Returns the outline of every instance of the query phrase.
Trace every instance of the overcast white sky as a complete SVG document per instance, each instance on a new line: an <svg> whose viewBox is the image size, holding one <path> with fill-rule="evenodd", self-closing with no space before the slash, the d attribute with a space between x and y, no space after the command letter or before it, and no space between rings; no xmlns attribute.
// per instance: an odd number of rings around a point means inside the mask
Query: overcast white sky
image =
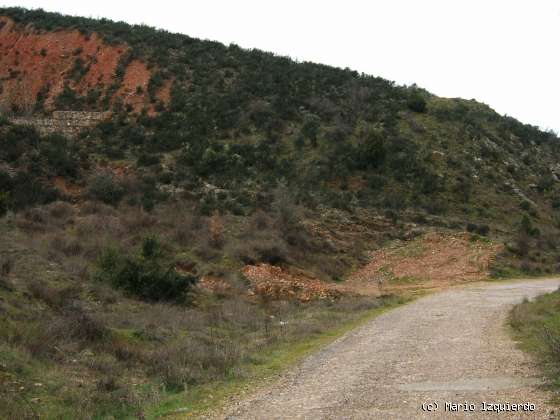
<svg viewBox="0 0 560 420"><path fill-rule="evenodd" d="M560 0L381 0L369 1L347 0L299 0L267 1L259 0L139 1L97 0L89 2L62 0L34 0L0 1L2 5L37 8L69 14L93 17L103 17L135 23L142 23L195 37L262 49L298 59L345 67L393 80L400 84L417 84L440 96L473 98L486 103L501 113L513 116L524 122L560 131L558 104L560 96Z"/></svg>

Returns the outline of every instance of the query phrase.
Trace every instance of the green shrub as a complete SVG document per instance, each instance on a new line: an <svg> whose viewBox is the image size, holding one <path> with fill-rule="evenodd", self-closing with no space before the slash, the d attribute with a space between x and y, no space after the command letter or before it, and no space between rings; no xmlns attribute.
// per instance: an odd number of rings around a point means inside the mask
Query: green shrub
<svg viewBox="0 0 560 420"><path fill-rule="evenodd" d="M421 94L419 93L413 93L409 98L407 102L407 105L409 109L415 112L421 113L425 113L427 105L425 100Z"/></svg>
<svg viewBox="0 0 560 420"><path fill-rule="evenodd" d="M138 255L131 257L123 255L114 249L106 249L98 261L98 269L96 275L98 279L107 282L120 289L143 300L152 301L173 301L179 303L186 302L191 288L197 280L195 276L190 275L184 276L175 271L173 264L166 263L158 239L149 237L145 239Z"/></svg>
<svg viewBox="0 0 560 420"><path fill-rule="evenodd" d="M482 224L484 225L479 225L477 229L477 233L483 236L487 236L489 234L490 228L487 224Z"/></svg>
<svg viewBox="0 0 560 420"><path fill-rule="evenodd" d="M9 194L6 192L1 192L0 190L0 217L4 216L7 213L9 200Z"/></svg>
<svg viewBox="0 0 560 420"><path fill-rule="evenodd" d="M531 203L526 200L525 200L521 202L519 206L522 210L529 211L531 208Z"/></svg>
<svg viewBox="0 0 560 420"><path fill-rule="evenodd" d="M7 131L0 136L0 158L9 162L15 162L28 150L35 147L39 142L39 135L33 127L27 126L10 126Z"/></svg>
<svg viewBox="0 0 560 420"><path fill-rule="evenodd" d="M317 137L319 133L320 127L320 119L315 115L311 114L307 114L304 119L304 123L301 129L301 135L310 140L312 145L312 146L316 146L317 142Z"/></svg>
<svg viewBox="0 0 560 420"><path fill-rule="evenodd" d="M77 149L76 145L65 137L59 134L52 134L42 138L39 144L39 151L51 173L62 176L77 177L79 170L79 160L76 159Z"/></svg>
<svg viewBox="0 0 560 420"><path fill-rule="evenodd" d="M66 110L83 110L85 101L83 97L81 97L65 82L63 90L59 96L55 100L55 105L57 109Z"/></svg>
<svg viewBox="0 0 560 420"><path fill-rule="evenodd" d="M116 206L120 201L124 195L124 189L111 175L100 175L93 178L90 182L88 188L88 195L93 199L104 202L106 204Z"/></svg>
<svg viewBox="0 0 560 420"><path fill-rule="evenodd" d="M27 172L18 172L13 179L13 186L10 195L10 205L16 210L24 208L30 205L39 204L46 204L56 200L59 196L58 190L49 185L39 178Z"/></svg>
<svg viewBox="0 0 560 420"><path fill-rule="evenodd" d="M141 153L137 160L137 166L140 167L155 165L160 163L161 159L159 155L155 154Z"/></svg>
<svg viewBox="0 0 560 420"><path fill-rule="evenodd" d="M479 225L472 223L468 223L466 227L466 230L471 233L476 233L483 236L487 236L488 235L490 231L490 227L486 224Z"/></svg>

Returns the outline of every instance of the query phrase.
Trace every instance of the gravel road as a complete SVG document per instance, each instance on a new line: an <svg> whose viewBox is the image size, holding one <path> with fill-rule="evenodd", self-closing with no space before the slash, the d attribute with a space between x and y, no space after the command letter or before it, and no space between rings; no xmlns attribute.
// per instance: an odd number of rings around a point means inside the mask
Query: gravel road
<svg viewBox="0 0 560 420"><path fill-rule="evenodd" d="M539 419L556 418L555 409L548 404L549 396L539 385L541 380L531 358L518 349L508 334L506 319L509 309L525 297L532 297L558 289L560 280L525 280L511 283L484 283L453 289L428 296L388 312L339 339L311 357L267 387L244 399L234 402L217 418L238 419L401 419L446 418L526 418ZM535 412L503 411L498 414L483 410L483 403L534 403ZM466 404L475 411L466 412L462 406L458 412L446 410L445 402Z"/></svg>

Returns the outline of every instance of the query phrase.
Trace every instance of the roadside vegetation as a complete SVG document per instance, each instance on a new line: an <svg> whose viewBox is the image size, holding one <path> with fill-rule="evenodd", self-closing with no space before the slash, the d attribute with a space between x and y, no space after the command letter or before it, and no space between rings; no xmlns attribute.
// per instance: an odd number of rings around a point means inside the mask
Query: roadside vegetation
<svg viewBox="0 0 560 420"><path fill-rule="evenodd" d="M303 226L298 208L286 202L279 191L272 213L258 213L249 218L231 215L206 216L198 212L191 202L176 202L147 211L140 205L119 204L117 208L97 200L82 203L78 206L62 201L33 207L5 217L0 222L0 264L2 271L0 284L0 411L10 418L102 418L113 415L122 418L187 406L199 409L218 403L211 394L267 375L270 366L276 366L272 373L294 361L312 343L371 312L398 303L400 298L389 296L375 298L350 295L304 302L281 299L258 291L251 293L251 284L240 272L246 263L309 264L324 276L341 275L349 266L334 264L331 248L311 254L305 249L316 241ZM338 259L359 258L341 247ZM288 232L306 242L286 242ZM217 287L205 287L207 279L217 280Z"/></svg>
<svg viewBox="0 0 560 420"><path fill-rule="evenodd" d="M0 310L3 315L0 321L0 410L5 418L135 418L149 409L162 415L168 407L212 407L212 391L227 383L235 385L267 373L258 367L264 364L272 369L281 362L268 355L281 350L284 366L297 359L304 349L325 334L356 321L373 310L397 303L398 299L391 297L372 298L342 297L338 299L307 302L270 300L265 296L248 297L243 279L231 279L234 286L218 294L194 288L187 299L177 299L181 293L170 296L161 279L163 262L153 268L154 237L142 240L140 251L132 250L131 261L108 263L106 253L89 267L84 268L76 242L65 242L55 237L39 239L47 249L43 252L28 244L16 228L2 223L2 236L6 241L1 244ZM156 277L149 285L159 285L158 289L146 288L135 279L147 275ZM122 281L133 281L124 287L112 287L115 275ZM172 285L195 276L174 274ZM96 278L90 280L88 268ZM120 264L132 266L125 270Z"/></svg>
<svg viewBox="0 0 560 420"><path fill-rule="evenodd" d="M535 355L540 361L542 371L549 379L551 385L559 397L560 394L560 290L556 292L538 297L532 301L526 300L513 308L510 317L510 323L523 349Z"/></svg>

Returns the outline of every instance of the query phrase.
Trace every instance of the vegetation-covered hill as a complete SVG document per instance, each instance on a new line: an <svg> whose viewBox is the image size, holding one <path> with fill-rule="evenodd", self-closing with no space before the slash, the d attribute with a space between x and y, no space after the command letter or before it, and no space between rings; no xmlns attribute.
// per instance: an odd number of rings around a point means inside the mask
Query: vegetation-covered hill
<svg viewBox="0 0 560 420"><path fill-rule="evenodd" d="M199 40L146 27L7 7L0 10L0 222L3 241L0 256L0 350L0 412L60 415L81 405L83 414L131 413L160 400L165 393L244 375L247 364L257 364L260 347L291 343L384 302L343 298L308 304L274 302L274 296L257 294L240 272L246 264L269 263L294 275L338 282L368 260L365 251L381 247L387 239L414 237L426 230L469 231L505 245L503 253L494 264L494 273L557 271L560 194L559 140L556 135L499 115L487 106L472 100L439 98L415 86L407 87L351 70L295 61L269 53ZM55 110L112 111L112 117L74 138L39 134L33 127L11 124L12 116L48 116ZM84 376L83 389L67 390L61 385L73 372ZM54 375L45 392L32 385ZM275 317L289 318L289 324L276 324ZM145 394L164 389L147 402ZM35 406L31 398L48 401Z"/></svg>
<svg viewBox="0 0 560 420"><path fill-rule="evenodd" d="M114 118L76 143L87 163L95 165L100 159L128 161L164 169L156 181L201 195L201 205L208 214L215 209L247 215L268 200L264 196L282 182L289 187L298 200L309 207L320 205L339 208L371 207L398 212L408 208L439 215L456 215L490 224L504 222L511 228L520 203L525 201L542 212L547 224L552 224L550 208L556 203L557 137L498 114L486 106L472 101L440 99L414 87L400 87L382 79L354 72L310 63L300 63L268 53L194 39L148 28L19 9L2 9L0 13L16 22L0 37L19 37L1 63L11 71L2 79L3 86L16 79L23 85L41 85L22 57L21 43L32 35L52 42L36 52L36 61L49 63L48 45L57 44L55 38L79 30L84 46L77 45L70 62L53 62L57 74L63 73L63 87L56 97L48 96L48 86L39 86L35 103L44 106L45 96L50 104L43 112L60 108L71 109L114 110ZM100 77L96 63L105 60L93 52L82 57L93 36L96 40L96 50L109 55L109 48L117 44L119 57ZM148 95L160 111L152 113L149 104L142 108L127 103L123 89L130 95ZM138 86L131 86L134 80L123 79L142 62L150 76L138 79ZM2 159L16 166L25 153L4 149ZM88 173L78 161L69 178L79 179ZM155 92L166 83L170 84L169 98L158 100ZM203 194L205 181L223 192L217 196ZM10 110L23 113L16 105ZM98 99L90 94L97 89Z"/></svg>

